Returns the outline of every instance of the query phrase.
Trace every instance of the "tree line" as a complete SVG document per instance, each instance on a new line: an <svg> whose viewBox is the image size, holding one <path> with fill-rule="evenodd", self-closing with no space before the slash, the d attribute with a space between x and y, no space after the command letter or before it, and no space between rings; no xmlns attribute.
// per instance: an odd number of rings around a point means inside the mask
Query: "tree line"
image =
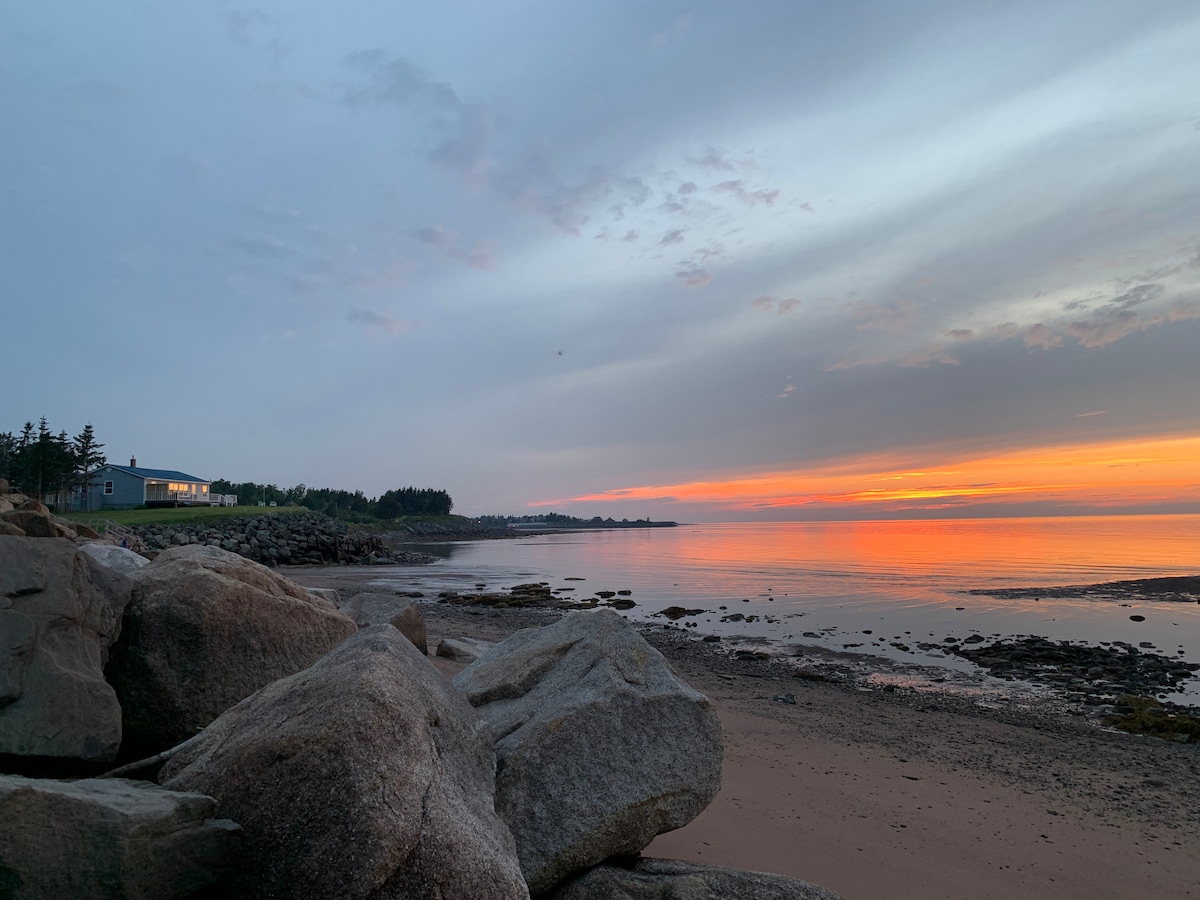
<svg viewBox="0 0 1200 900"><path fill-rule="evenodd" d="M96 483L96 471L108 463L90 422L72 439L65 430L54 433L43 416L37 425L27 421L19 433L0 432L0 477L8 481L13 489L53 504L61 511L70 508L76 495L84 497ZM237 495L239 505L254 505L260 502L280 505L295 504L336 517L358 517L389 519L418 515L449 515L454 505L447 491L407 487L388 491L376 498L369 498L360 491L307 488L303 483L283 490L272 484L238 483L218 479L211 484L211 493Z"/></svg>
<svg viewBox="0 0 1200 900"><path fill-rule="evenodd" d="M304 483L288 488L280 488L273 484L260 484L252 482L235 483L222 479L213 481L210 489L212 493L237 495L239 505L255 505L259 503L282 505L294 504L338 518L359 517L379 519L393 519L405 516L430 515L449 515L453 507L453 500L446 491L411 487L390 490L376 498L369 498L360 490L354 492L325 488L308 488Z"/></svg>
<svg viewBox="0 0 1200 900"><path fill-rule="evenodd" d="M632 521L626 518L618 521L611 517L605 518L598 516L583 518L552 512L538 515L484 515L477 518L480 523L492 527L504 527L510 524L542 524L555 527L570 527L640 525L651 521L649 517Z"/></svg>
<svg viewBox="0 0 1200 900"><path fill-rule="evenodd" d="M19 433L0 432L0 478L6 479L14 489L39 499L48 499L59 509L69 507L76 490L85 495L95 483L95 471L108 462L102 451L104 445L97 441L92 424L88 423L79 434L71 438L65 430L55 433L51 430L46 418L42 417L36 427L32 422L26 422Z"/></svg>

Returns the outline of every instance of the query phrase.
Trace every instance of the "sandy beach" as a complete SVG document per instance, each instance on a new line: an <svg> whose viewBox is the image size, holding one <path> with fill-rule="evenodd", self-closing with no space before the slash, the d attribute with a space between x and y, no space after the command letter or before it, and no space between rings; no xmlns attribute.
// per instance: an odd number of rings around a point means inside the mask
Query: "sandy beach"
<svg viewBox="0 0 1200 900"><path fill-rule="evenodd" d="M722 723L725 747L722 790L711 806L687 827L659 837L644 854L779 873L809 880L854 900L957 898L1115 898L1200 896L1200 747L1106 731L1053 705L1042 707L977 701L973 696L802 680L782 661L733 657L676 628L648 627L642 631L684 679L713 699ZM558 613L536 610L486 610L424 602L431 652L441 638L465 636L497 641L518 629L553 620ZM361 569L293 569L286 574L308 586L351 587L370 577ZM437 666L451 677L462 665L435 658Z"/></svg>

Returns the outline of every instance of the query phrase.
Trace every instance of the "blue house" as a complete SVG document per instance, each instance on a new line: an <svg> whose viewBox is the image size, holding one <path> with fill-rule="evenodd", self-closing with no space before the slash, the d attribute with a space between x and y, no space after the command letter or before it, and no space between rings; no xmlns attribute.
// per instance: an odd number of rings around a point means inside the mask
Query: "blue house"
<svg viewBox="0 0 1200 900"><path fill-rule="evenodd" d="M221 505L223 498L219 495L210 495L211 482L179 471L138 467L136 459L131 459L130 466L106 465L96 470L88 496L87 510L131 508L142 505L149 507L202 506Z"/></svg>

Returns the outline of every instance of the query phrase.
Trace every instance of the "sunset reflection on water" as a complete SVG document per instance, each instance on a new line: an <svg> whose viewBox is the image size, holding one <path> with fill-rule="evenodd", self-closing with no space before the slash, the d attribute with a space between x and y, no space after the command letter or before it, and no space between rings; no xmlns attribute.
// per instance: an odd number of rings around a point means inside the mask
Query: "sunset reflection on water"
<svg viewBox="0 0 1200 900"><path fill-rule="evenodd" d="M493 591L536 579L565 590L561 596L585 599L600 590L630 589L638 606L627 613L631 618L663 623L655 614L672 604L705 611L686 620L696 624L695 631L784 643L820 643L828 648L895 656L890 640L940 641L947 636L1037 634L1060 640L1151 642L1164 653L1200 658L1200 604L1073 597L1004 599L967 590L1068 585L1200 572L1200 516L1107 517L691 525L658 529L629 529L544 535L452 545L453 553L424 571L430 585L456 587L480 581ZM721 621L739 613L757 621Z"/></svg>

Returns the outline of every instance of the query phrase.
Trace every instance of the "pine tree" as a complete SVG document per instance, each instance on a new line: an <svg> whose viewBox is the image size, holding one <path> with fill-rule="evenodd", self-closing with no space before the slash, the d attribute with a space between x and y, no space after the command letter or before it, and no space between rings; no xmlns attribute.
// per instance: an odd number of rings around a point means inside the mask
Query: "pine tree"
<svg viewBox="0 0 1200 900"><path fill-rule="evenodd" d="M101 451L105 445L96 441L92 425L89 421L81 432L74 438L72 446L74 466L74 478L72 486L80 489L85 509L89 508L91 488L96 484L95 471L107 463L107 458Z"/></svg>

